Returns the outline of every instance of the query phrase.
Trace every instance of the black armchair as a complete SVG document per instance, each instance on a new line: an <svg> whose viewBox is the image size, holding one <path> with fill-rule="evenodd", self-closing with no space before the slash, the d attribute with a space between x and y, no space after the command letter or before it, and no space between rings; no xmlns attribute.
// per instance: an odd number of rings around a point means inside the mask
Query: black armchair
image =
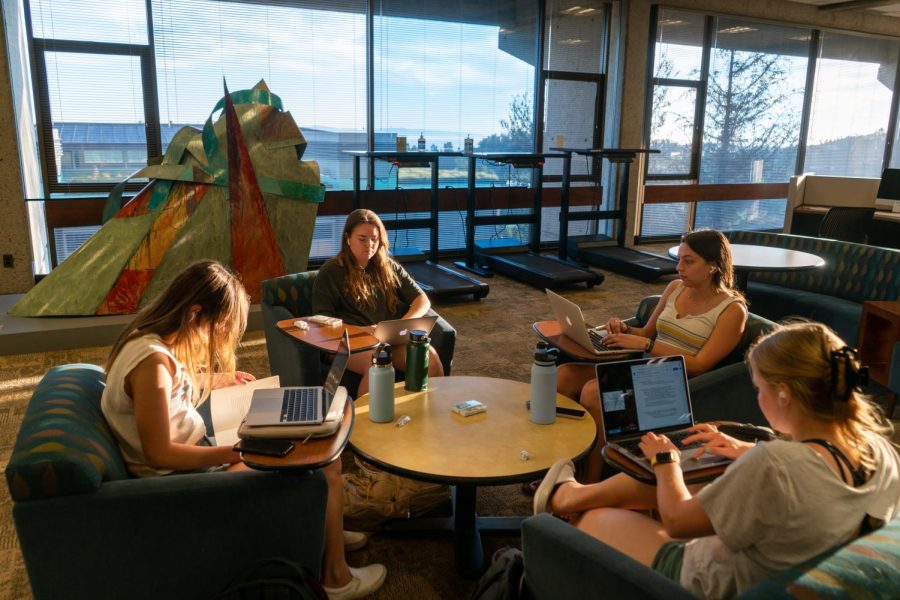
<svg viewBox="0 0 900 600"><path fill-rule="evenodd" d="M875 207L830 207L826 213L819 227L817 237L826 238L855 243L865 244L867 240L867 229L875 213Z"/></svg>

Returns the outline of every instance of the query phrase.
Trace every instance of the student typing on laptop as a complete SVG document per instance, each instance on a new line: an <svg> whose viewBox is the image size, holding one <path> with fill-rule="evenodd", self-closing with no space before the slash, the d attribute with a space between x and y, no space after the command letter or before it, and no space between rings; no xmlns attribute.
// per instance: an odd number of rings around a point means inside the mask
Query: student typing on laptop
<svg viewBox="0 0 900 600"><path fill-rule="evenodd" d="M798 323L782 327L762 338L749 350L748 359L761 410L772 427L786 435L786 439L750 444L732 438L705 424L684 442L703 441L703 451L736 459L719 478L705 486L686 487L677 457L677 448L665 435L645 434L640 448L654 466L656 486L644 484L624 474L588 486L575 483L572 462L565 460L554 463L535 495L535 511L569 515L571 524L670 578L704 598L734 597L763 579L867 533L900 514L900 458L890 440L892 428L881 411L858 391L865 380L856 354L832 330L818 323ZM657 509L661 523L635 510Z"/></svg>
<svg viewBox="0 0 900 600"><path fill-rule="evenodd" d="M378 215L368 209L357 209L348 216L343 231L340 251L320 268L313 286L312 307L313 313L340 318L351 325L374 326L380 321L421 317L431 308L430 300L403 267L388 255L389 243L386 230ZM368 371L371 364L372 351L353 353L347 368L363 376L356 397L368 392ZM429 377L443 376L443 367L435 348L429 347ZM406 347L399 346L392 349L393 367L398 370L405 371Z"/></svg>
<svg viewBox="0 0 900 600"><path fill-rule="evenodd" d="M611 348L640 348L649 356L683 355L688 376L699 375L711 369L731 352L741 340L748 315L743 296L732 287L734 280L730 245L723 233L712 230L699 230L684 235L679 250L678 279L669 284L644 327L631 327L617 318L611 318L607 323L609 334L603 342ZM598 431L602 432L599 392L593 363L570 363L558 367L558 392L579 401L597 422ZM598 443L585 460L585 481L598 481L603 462L600 452L605 440L598 438Z"/></svg>
<svg viewBox="0 0 900 600"><path fill-rule="evenodd" d="M114 345L107 363L106 387L101 400L101 409L114 434L130 471L138 477L164 476L175 472L246 469L238 453L227 447L214 446L205 435L206 427L196 407L208 398L212 388L252 381L253 375L235 370L235 349L246 328L249 298L239 280L216 261L204 260L192 264L179 274L160 295L141 309ZM357 546L366 540L363 534L343 532L343 486L341 476L341 461L337 460L323 468L328 487L322 581L329 598L361 598L379 589L387 572L382 565L374 564L357 569L349 567L344 556L345 541Z"/></svg>

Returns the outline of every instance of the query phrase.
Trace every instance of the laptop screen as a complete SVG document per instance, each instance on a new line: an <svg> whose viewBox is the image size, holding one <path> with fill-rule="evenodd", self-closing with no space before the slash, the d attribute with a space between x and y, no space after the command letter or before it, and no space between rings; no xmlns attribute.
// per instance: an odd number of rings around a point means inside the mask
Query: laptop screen
<svg viewBox="0 0 900 600"><path fill-rule="evenodd" d="M344 329L343 336L339 345L323 387L331 396L335 396L350 356L350 348L349 335L347 329Z"/></svg>
<svg viewBox="0 0 900 600"><path fill-rule="evenodd" d="M598 363L596 367L605 432L608 440L618 437L638 435L650 431L685 428L693 424L685 366L682 356L671 356Z"/></svg>

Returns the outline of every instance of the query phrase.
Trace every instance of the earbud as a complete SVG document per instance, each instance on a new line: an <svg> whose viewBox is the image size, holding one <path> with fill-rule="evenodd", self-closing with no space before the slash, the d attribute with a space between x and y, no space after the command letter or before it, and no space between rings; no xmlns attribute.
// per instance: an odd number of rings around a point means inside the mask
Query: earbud
<svg viewBox="0 0 900 600"><path fill-rule="evenodd" d="M780 407L784 405L784 402L786 398L786 394L783 390L779 391L776 404Z"/></svg>

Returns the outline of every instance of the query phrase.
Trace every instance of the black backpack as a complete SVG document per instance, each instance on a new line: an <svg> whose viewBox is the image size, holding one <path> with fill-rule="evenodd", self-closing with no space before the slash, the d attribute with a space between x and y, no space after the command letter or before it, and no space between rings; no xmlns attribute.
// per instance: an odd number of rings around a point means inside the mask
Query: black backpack
<svg viewBox="0 0 900 600"><path fill-rule="evenodd" d="M477 587L472 596L472 600L513 600L521 598L521 587L524 571L523 554L520 549L509 547L504 547L497 550L492 557L491 565L480 579Z"/></svg>
<svg viewBox="0 0 900 600"><path fill-rule="evenodd" d="M285 559L277 558L269 558L258 563L234 579L224 591L214 598L217 600L327 600L326 594L319 582L307 568Z"/></svg>

